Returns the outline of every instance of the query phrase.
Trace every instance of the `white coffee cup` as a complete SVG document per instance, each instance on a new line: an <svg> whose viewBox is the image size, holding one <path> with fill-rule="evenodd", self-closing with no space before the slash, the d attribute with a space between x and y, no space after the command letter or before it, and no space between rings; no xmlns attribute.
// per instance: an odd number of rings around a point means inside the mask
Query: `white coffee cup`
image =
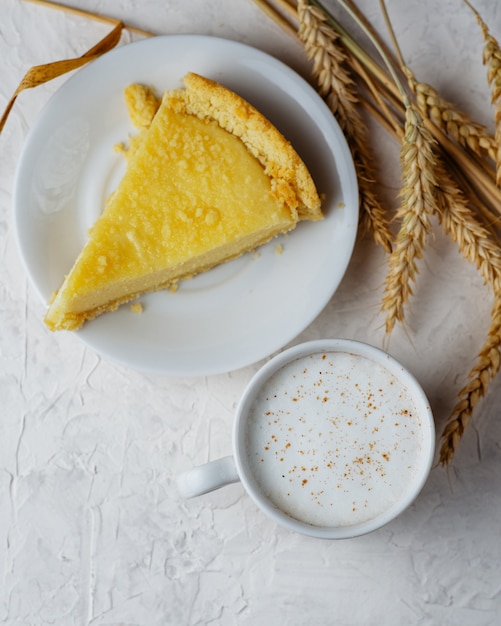
<svg viewBox="0 0 501 626"><path fill-rule="evenodd" d="M184 497L198 496L240 480L252 499L272 520L290 530L318 538L345 538L358 536L380 528L401 513L413 502L428 478L434 457L435 435L433 416L425 394L415 378L399 363L385 352L367 344L345 339L328 339L303 343L282 352L265 364L250 381L237 408L233 431L233 455L191 469L178 476L178 489Z"/></svg>

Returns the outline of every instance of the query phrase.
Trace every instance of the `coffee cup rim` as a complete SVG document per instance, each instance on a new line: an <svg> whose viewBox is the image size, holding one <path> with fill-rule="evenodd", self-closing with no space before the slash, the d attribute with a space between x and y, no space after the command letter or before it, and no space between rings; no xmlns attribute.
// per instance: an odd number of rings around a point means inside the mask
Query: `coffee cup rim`
<svg viewBox="0 0 501 626"><path fill-rule="evenodd" d="M307 341L291 347L274 356L257 371L248 384L238 404L233 427L233 449L235 464L241 481L250 497L267 516L283 527L295 532L317 538L332 539L351 538L369 533L384 526L401 514L417 497L426 483L432 467L435 451L435 427L432 411L426 394L414 375L395 358L383 350L372 345L358 340L330 338ZM382 365L398 377L409 390L419 410L423 428L423 451L420 467L408 491L391 508L371 519L354 525L327 527L310 524L291 517L275 505L262 491L254 477L246 456L242 451L245 449L245 430L244 425L248 410L258 391L273 374L289 363L297 359L322 352L334 352L347 353L373 360Z"/></svg>

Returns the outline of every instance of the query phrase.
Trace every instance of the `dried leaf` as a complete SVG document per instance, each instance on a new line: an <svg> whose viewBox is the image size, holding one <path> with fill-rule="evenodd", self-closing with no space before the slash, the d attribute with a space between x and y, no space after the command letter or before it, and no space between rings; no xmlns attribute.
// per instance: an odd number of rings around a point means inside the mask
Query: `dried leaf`
<svg viewBox="0 0 501 626"><path fill-rule="evenodd" d="M118 21L114 29L93 47L82 56L77 58L58 61L36 66L30 68L21 81L9 102L0 120L0 132L2 132L4 126L18 96L23 90L33 88L45 83L68 72L77 69L94 60L117 45L120 39L123 27L122 22Z"/></svg>

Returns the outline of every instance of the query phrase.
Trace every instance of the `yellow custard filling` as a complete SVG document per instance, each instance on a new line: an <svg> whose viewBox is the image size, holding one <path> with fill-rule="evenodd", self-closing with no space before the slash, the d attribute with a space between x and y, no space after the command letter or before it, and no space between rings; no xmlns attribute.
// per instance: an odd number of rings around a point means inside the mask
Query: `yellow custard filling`
<svg viewBox="0 0 501 626"><path fill-rule="evenodd" d="M89 232L89 239L59 291L54 296L45 319L47 325L53 330L78 328L83 322L134 298L139 294L167 287L177 281L205 270L255 248L278 234L294 228L299 218L288 184L286 201L280 191L284 185L279 185L240 137L226 130L216 120L188 113L179 106L179 90L165 95L157 112L153 111L153 101L148 101L146 109L136 102L131 105L139 111L138 120L146 110L146 120L152 118L151 124L134 144L124 177L108 200L103 213Z"/></svg>

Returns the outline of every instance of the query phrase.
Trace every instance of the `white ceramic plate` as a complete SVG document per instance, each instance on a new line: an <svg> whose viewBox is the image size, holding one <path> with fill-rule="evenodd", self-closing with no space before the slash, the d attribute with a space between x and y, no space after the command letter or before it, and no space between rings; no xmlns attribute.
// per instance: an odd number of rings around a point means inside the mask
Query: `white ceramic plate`
<svg viewBox="0 0 501 626"><path fill-rule="evenodd" d="M311 170L319 191L325 195L325 221L300 224L295 231L264 246L257 254L248 254L182 284L177 293L161 292L142 297L143 314L133 313L128 305L88 323L75 334L94 350L110 360L141 370L181 376L199 376L225 372L249 365L282 348L309 325L329 301L343 277L353 250L358 220L358 189L350 151L335 119L315 90L286 65L258 50L236 42L206 36L178 35L152 38L115 49L76 73L54 94L29 135L17 170L14 198L17 239L28 274L44 303L60 284L84 244L87 230L98 215L105 199L121 177L124 167L123 159L112 147L133 132L123 101L123 89L134 81L154 86L159 92L180 86L185 72L194 71L223 83L259 108L293 144ZM283 244L282 254L277 254L277 245Z"/></svg>

